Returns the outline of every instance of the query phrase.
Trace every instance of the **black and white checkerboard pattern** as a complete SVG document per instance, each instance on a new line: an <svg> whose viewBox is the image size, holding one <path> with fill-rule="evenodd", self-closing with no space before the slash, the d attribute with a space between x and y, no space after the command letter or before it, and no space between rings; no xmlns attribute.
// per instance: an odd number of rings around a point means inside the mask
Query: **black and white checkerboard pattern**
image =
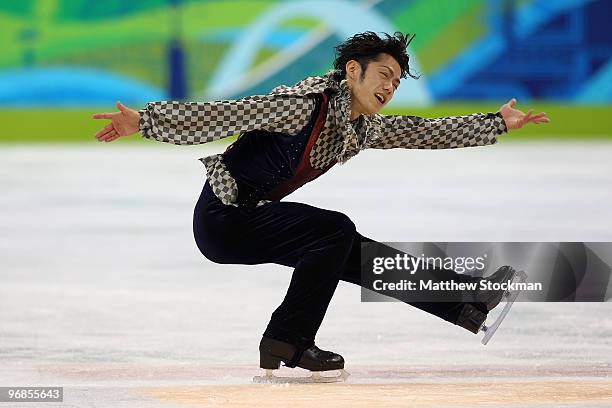
<svg viewBox="0 0 612 408"><path fill-rule="evenodd" d="M198 159L206 166L206 168L208 181L214 194L220 199L223 204L227 205L238 206L236 203L237 199L237 183L226 168L223 162L221 153Z"/></svg>
<svg viewBox="0 0 612 408"><path fill-rule="evenodd" d="M315 105L314 99L310 97L285 95L256 95L237 100L205 102L158 102L148 103L141 113L140 128L143 137L159 141L182 145L202 144L223 138L257 129L263 129L292 135L298 133L307 121Z"/></svg>
<svg viewBox="0 0 612 408"><path fill-rule="evenodd" d="M439 149L481 146L496 143L498 135L508 130L500 113L480 113L463 116L454 116L436 119L426 119L414 116L390 116L374 115L364 118L357 124L350 123L350 91L345 81L339 82L332 79L333 71L322 77L309 77L299 82L293 87L282 85L273 89L271 94L251 96L239 100L217 101L201 103L159 102L150 103L141 111L140 128L143 137L173 144L200 144L256 129L260 129L292 135L297 134L307 123L315 106L314 94L332 90L325 125L310 154L311 167L319 169L324 168L335 158L342 164L365 148L387 149L396 148L425 149ZM237 205L237 184L223 163L222 154L199 159L206 165L208 179L214 192L225 205ZM263 200L256 205L263 205L269 201Z"/></svg>
<svg viewBox="0 0 612 408"><path fill-rule="evenodd" d="M414 116L384 116L378 115L382 121L382 125L379 130L379 137L369 141L367 148L385 149L398 148L421 149L442 149L481 146L497 143L497 136L507 131L506 125L500 113L477 113L472 115L447 117L436 119L427 119Z"/></svg>
<svg viewBox="0 0 612 408"><path fill-rule="evenodd" d="M223 204L227 205L238 206L237 202L238 190L236 180L231 176L224 163L222 154L217 154L198 159L206 166L206 168L208 181L214 194L218 197ZM267 200L261 200L255 205L258 207L271 201Z"/></svg>

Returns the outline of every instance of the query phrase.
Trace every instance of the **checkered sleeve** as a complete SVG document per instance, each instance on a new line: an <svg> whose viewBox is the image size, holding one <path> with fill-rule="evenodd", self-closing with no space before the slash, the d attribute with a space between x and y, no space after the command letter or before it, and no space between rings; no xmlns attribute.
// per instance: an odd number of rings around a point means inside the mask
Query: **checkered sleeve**
<svg viewBox="0 0 612 408"><path fill-rule="evenodd" d="M186 145L207 143L219 139L259 128L284 131L290 134L296 133L307 123L309 116L314 108L314 100L308 97L293 95L256 95L237 100L202 102L172 102L166 101L148 103L144 109L140 111L140 132L144 138L175 144Z"/></svg>
<svg viewBox="0 0 612 408"><path fill-rule="evenodd" d="M427 119L414 116L377 116L382 122L379 137L374 139L368 147L380 149L402 148L419 149L443 149L478 146L482 146L496 143L499 135L507 131L506 124L500 112L496 113L479 113L463 116L454 116L435 119Z"/></svg>

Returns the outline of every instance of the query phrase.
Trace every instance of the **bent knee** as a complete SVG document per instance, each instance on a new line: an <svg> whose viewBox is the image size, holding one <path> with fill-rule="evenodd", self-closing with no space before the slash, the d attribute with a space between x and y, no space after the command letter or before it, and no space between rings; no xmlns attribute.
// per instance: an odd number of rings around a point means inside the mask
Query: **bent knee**
<svg viewBox="0 0 612 408"><path fill-rule="evenodd" d="M331 232L338 237L341 241L351 243L353 240L356 233L356 227L354 223L346 214L339 212L334 211L330 211L329 218L322 220L323 225L322 227L327 229L331 229Z"/></svg>
<svg viewBox="0 0 612 408"><path fill-rule="evenodd" d="M356 227L353 221L346 215L341 213L342 214L341 221L341 227L344 233L352 239L356 233Z"/></svg>
<svg viewBox="0 0 612 408"><path fill-rule="evenodd" d="M196 234L195 239L196 244L199 250L204 257L211 261L215 263L224 264L233 263L231 258L226 251L222 250L213 240L204 239Z"/></svg>

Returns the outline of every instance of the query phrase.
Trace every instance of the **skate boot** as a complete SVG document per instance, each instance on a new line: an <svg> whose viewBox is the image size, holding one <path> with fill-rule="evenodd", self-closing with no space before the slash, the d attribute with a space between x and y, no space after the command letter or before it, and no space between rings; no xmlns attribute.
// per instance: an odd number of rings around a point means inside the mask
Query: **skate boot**
<svg viewBox="0 0 612 408"><path fill-rule="evenodd" d="M475 294L477 302L465 304L456 323L458 325L476 334L480 332L485 332L481 342L485 345L489 342L509 312L511 308L521 291L520 284L516 289L511 284L508 290L501 289L497 290L483 290L479 289ZM504 282L521 284L527 281L527 274L523 271L517 271L509 266L503 266L492 275L484 280L494 283L500 283ZM491 323L486 323L488 313L499 304L503 300L505 300L505 304L502 310L493 317Z"/></svg>
<svg viewBox="0 0 612 408"><path fill-rule="evenodd" d="M484 313L472 304L465 304L460 314L456 324L470 331L475 334L478 334L485 322L487 317L487 313L485 311Z"/></svg>
<svg viewBox="0 0 612 408"><path fill-rule="evenodd" d="M489 282L493 284L497 284L512 281L517 273L511 266L501 266L495 273L488 277L478 279L479 286L474 295L475 302L472 304L475 306L483 313L487 313L496 307L503 299L506 292L504 289L492 290L480 289L480 281Z"/></svg>
<svg viewBox="0 0 612 408"><path fill-rule="evenodd" d="M299 383L322 382L334 382L345 381L349 374L344 369L344 358L338 354L320 349L315 345L305 350L301 350L291 344L263 336L259 346L260 358L260 367L266 370L266 375L254 377L254 382L263 383ZM273 370L279 369L282 361L286 367L292 368L297 367L303 368L312 372L311 377L280 377L273 375ZM339 375L333 376L324 376L320 373L339 370Z"/></svg>
<svg viewBox="0 0 612 408"><path fill-rule="evenodd" d="M505 305L499 314L494 319L491 323L483 324L480 330L485 333L485 334L481 342L485 345L489 342L509 312L512 306L521 292L521 287L517 285L519 287L506 290L504 290L501 296L505 301ZM507 278L514 283L521 284L527 281L527 274L523 271L515 271L512 269L513 274L511 278Z"/></svg>

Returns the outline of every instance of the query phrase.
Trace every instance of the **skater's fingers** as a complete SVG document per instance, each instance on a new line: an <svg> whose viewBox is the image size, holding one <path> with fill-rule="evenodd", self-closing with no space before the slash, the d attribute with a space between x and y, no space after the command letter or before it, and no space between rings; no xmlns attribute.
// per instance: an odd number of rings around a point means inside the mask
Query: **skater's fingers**
<svg viewBox="0 0 612 408"><path fill-rule="evenodd" d="M536 116L538 116L538 119L547 119L547 120L549 119L547 115L545 114L547 113L542 112Z"/></svg>
<svg viewBox="0 0 612 408"><path fill-rule="evenodd" d="M108 137L110 133L114 131L114 127L113 129L112 125L110 129L104 129L96 134L96 138L99 140L103 140L107 138Z"/></svg>
<svg viewBox="0 0 612 408"><path fill-rule="evenodd" d="M109 142L114 140L118 137L119 137L115 130L113 130L107 134L104 139L105 142Z"/></svg>
<svg viewBox="0 0 612 408"><path fill-rule="evenodd" d="M527 123L529 122L531 118L533 113L533 109L530 109L527 114L523 117L522 121L523 123Z"/></svg>
<svg viewBox="0 0 612 408"><path fill-rule="evenodd" d="M111 130L113 129L113 127L112 123L109 123L109 124L105 126L99 131L95 134L96 139L97 138L107 133Z"/></svg>
<svg viewBox="0 0 612 408"><path fill-rule="evenodd" d="M545 117L541 117L543 118L534 119L533 122L537 124L542 123L548 123L550 122L549 118Z"/></svg>
<svg viewBox="0 0 612 408"><path fill-rule="evenodd" d="M119 112L116 112L112 113L100 113L92 115L93 119L112 119L121 113Z"/></svg>
<svg viewBox="0 0 612 408"><path fill-rule="evenodd" d="M538 114L531 117L530 121L537 124L540 123L545 123L549 122L549 120L545 113L543 112L538 113Z"/></svg>
<svg viewBox="0 0 612 408"><path fill-rule="evenodd" d="M114 129L111 130L98 138L99 141L108 141L108 139L113 137L116 133Z"/></svg>
<svg viewBox="0 0 612 408"><path fill-rule="evenodd" d="M109 136L111 131L105 133L95 138L99 141L105 141Z"/></svg>

